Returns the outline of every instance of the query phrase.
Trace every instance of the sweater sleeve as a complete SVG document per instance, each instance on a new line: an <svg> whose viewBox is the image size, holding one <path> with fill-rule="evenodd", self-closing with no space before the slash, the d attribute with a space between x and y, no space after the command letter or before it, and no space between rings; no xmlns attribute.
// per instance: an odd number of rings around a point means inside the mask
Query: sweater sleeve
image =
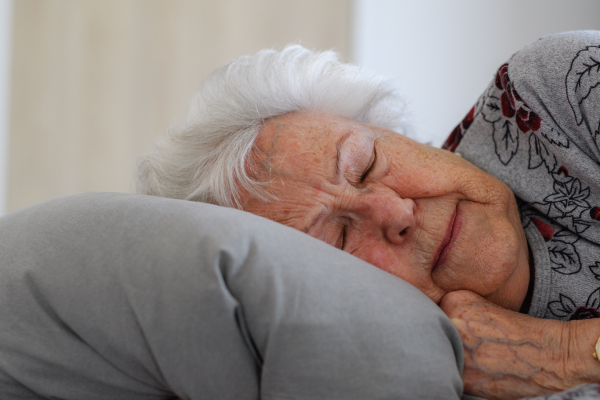
<svg viewBox="0 0 600 400"><path fill-rule="evenodd" d="M535 265L535 282L529 314L536 317L568 320L600 316L600 78L600 32L583 31L553 35L539 40L515 54L506 64L502 65L476 104L447 140L444 147L459 154L483 170L507 184L519 200L523 224Z"/></svg>
<svg viewBox="0 0 600 400"><path fill-rule="evenodd" d="M501 68L469 114L454 131L446 143L445 148L455 151L482 169L506 183L519 198L564 228L564 234L574 234L600 245L600 31L584 31L559 34L541 39L517 53Z"/></svg>

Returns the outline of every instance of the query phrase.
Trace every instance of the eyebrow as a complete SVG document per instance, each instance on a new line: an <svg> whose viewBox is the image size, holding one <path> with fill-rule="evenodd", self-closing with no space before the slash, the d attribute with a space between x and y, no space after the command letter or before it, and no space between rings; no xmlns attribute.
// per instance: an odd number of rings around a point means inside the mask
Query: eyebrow
<svg viewBox="0 0 600 400"><path fill-rule="evenodd" d="M335 176L339 178L340 174L341 174L340 165L341 151L345 142L350 136L353 132L352 130L348 132L337 141L336 146L336 150L335 171Z"/></svg>
<svg viewBox="0 0 600 400"><path fill-rule="evenodd" d="M312 227L318 223L320 219L327 215L327 211L325 210L323 210L320 212L312 219L311 220L302 231L305 233L309 233L308 232Z"/></svg>

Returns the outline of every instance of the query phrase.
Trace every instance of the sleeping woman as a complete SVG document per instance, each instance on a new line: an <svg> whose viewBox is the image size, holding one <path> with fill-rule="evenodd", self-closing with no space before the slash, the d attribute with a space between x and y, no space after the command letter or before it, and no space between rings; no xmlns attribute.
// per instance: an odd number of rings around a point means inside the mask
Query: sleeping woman
<svg viewBox="0 0 600 400"><path fill-rule="evenodd" d="M186 119L176 124L138 164L138 192L236 207L301 230L413 284L444 310L459 330L465 347L465 392L488 398L516 398L550 393L585 383L600 381L600 362L592 356L600 330L600 276L600 32L574 32L547 37L516 53L496 74L493 81L441 149L414 142L403 116L404 105L391 81L338 61L333 52L316 53L294 45L279 51L268 50L234 60L210 75L195 95Z"/></svg>

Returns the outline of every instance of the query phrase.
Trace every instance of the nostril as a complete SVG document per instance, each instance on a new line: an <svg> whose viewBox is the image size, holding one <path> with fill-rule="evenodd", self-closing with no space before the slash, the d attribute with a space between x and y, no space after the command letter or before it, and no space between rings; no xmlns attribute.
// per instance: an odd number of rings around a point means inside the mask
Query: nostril
<svg viewBox="0 0 600 400"><path fill-rule="evenodd" d="M403 229L403 230L399 232L399 236L404 236L407 232L407 228Z"/></svg>

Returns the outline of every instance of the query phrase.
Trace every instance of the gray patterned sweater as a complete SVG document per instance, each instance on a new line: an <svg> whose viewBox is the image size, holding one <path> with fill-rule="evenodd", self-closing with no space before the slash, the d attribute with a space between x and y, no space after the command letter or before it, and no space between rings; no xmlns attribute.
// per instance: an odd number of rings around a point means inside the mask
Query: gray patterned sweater
<svg viewBox="0 0 600 400"><path fill-rule="evenodd" d="M534 260L534 284L529 316L566 320L600 317L600 31L583 31L558 34L543 38L515 54L498 72L492 82L463 121L451 134L444 147L459 154L480 168L503 181L513 190L520 206L522 222Z"/></svg>

